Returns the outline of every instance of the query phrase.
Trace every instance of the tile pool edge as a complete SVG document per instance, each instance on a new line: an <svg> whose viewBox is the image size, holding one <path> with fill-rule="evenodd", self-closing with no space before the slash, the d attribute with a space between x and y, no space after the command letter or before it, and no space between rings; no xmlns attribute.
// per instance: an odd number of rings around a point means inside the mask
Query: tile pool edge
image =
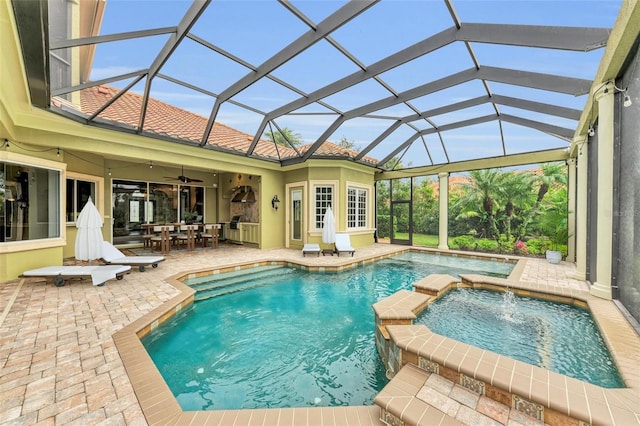
<svg viewBox="0 0 640 426"><path fill-rule="evenodd" d="M424 252L449 256L514 262L518 262L518 258L494 255L459 253L444 253L429 249L413 247L407 247L395 251L364 258L337 258L334 266L319 266L313 263L312 258L305 258L292 260L272 260L266 259L248 262L240 262L179 273L162 280L177 289L180 293L118 331L113 335L113 339L144 415L149 424L185 423L210 424L218 424L222 421L233 423L234 419L245 425L240 419L254 419L255 424L272 424L294 424L296 418L310 418L317 419L327 415L332 419L331 424L337 423L368 425L384 425L380 420L380 409L377 405L365 406L335 407L309 407L249 410L189 411L184 412L139 339L194 302L194 290L182 283L183 279L268 265L278 265L295 267L305 270L317 272L338 272L365 265L380 260L408 252Z"/></svg>
<svg viewBox="0 0 640 426"><path fill-rule="evenodd" d="M398 322L397 313L404 312L406 317L411 316L425 301L406 294L389 296L390 301L380 301L376 313L376 343L393 372L398 372L408 363L429 372L439 374L454 382L475 390L480 390L499 402L512 407L517 405L534 414L547 423L562 424L569 419L575 419L575 425L585 421L595 424L640 424L640 413L638 402L640 379L638 356L640 348L640 338L612 301L596 298L587 291L570 290L549 286L539 286L503 279L478 275L464 275L461 283L452 283L444 276L434 277L431 296L446 292L445 286L456 286L502 290L506 286L518 293L526 295L543 295L547 300L568 302L578 306L588 307L594 318L627 387L622 389L606 389L537 367L433 333L425 326Z"/></svg>
<svg viewBox="0 0 640 426"><path fill-rule="evenodd" d="M295 262L278 260L264 260L264 261L240 263L221 267L207 268L187 273L183 272L164 279L163 281L177 289L180 293L115 333L112 337L144 415L149 425L164 424L226 424L261 425L265 424L282 425L309 424L303 419L331 419L330 424L353 424L379 426L385 426L380 420L380 410L377 406L315 407L202 411L183 411L180 405L141 342L141 338L182 310L188 308L194 301L195 291L181 282L186 278L200 276L213 271L229 271L267 265L297 266L302 269L317 270L307 265ZM354 267L398 253L377 256L373 258L349 262L348 267ZM344 269L343 265L330 268L338 271ZM319 270L330 269L321 266Z"/></svg>

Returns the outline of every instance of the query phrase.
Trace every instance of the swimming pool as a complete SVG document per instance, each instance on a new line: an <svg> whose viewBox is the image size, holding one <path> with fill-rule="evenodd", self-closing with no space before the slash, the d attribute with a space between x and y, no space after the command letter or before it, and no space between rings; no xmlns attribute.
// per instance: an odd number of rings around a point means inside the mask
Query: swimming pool
<svg viewBox="0 0 640 426"><path fill-rule="evenodd" d="M218 296L195 303L192 309L167 322L143 339L143 343L183 409L191 410L317 406L368 405L386 383L385 370L376 352L372 304L402 288L409 289L414 281L433 273L460 274L474 272L508 275L514 264L418 253L407 253L336 274L311 273L293 268L256 268L257 275L234 278L232 273L228 284L202 292ZM201 278L190 281L194 286L206 285ZM241 290L219 296L224 290Z"/></svg>
<svg viewBox="0 0 640 426"><path fill-rule="evenodd" d="M596 325L587 310L559 303L486 290L465 288L450 290L421 313L414 323L426 325L431 331L456 340L568 376L607 388L624 388L625 386L609 353Z"/></svg>

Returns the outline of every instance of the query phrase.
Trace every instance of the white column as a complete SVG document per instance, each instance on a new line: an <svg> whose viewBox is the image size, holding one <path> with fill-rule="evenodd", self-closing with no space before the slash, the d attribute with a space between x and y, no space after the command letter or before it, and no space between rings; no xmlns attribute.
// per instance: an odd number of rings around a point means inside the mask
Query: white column
<svg viewBox="0 0 640 426"><path fill-rule="evenodd" d="M597 161L598 167L597 186L597 240L596 279L591 288L591 295L607 299L612 299L611 278L612 258L613 208L613 174L614 118L614 85L610 82L595 96L598 103L598 157Z"/></svg>
<svg viewBox="0 0 640 426"><path fill-rule="evenodd" d="M575 229L576 269L574 277L579 280L586 280L586 261L587 251L586 247L587 237L587 210L588 206L587 202L588 192L588 150L587 137L585 136L575 141L578 148L577 163L577 191L576 196L575 219L576 220Z"/></svg>
<svg viewBox="0 0 640 426"><path fill-rule="evenodd" d="M448 181L449 173L439 173L439 240L438 249L445 250L449 250L448 243Z"/></svg>
<svg viewBox="0 0 640 426"><path fill-rule="evenodd" d="M575 158L571 158L567 160L568 172L568 247L567 245L568 251L566 260L569 262L576 262L575 233L576 235L576 164L577 162Z"/></svg>

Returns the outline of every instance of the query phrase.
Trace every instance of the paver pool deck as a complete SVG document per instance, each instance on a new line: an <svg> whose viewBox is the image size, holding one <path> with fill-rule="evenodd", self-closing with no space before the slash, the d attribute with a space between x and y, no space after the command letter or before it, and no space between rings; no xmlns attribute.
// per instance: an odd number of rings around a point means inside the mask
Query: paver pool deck
<svg viewBox="0 0 640 426"><path fill-rule="evenodd" d="M159 400L156 412L149 408L157 388L166 388L161 380L158 385L156 371L137 371L126 365L113 337L123 330L181 294L181 290L171 283L171 277L194 270L217 268L248 262L278 261L293 262L310 267L341 266L406 250L406 246L379 244L357 249L354 257L321 256L303 257L301 250L288 249L260 250L243 246L220 244L218 249L172 251L156 269L149 268L144 272L133 271L121 281L110 281L101 287L94 287L90 281L72 282L59 288L38 278L18 279L0 284L0 424L15 425L49 424L80 425L106 424L129 425L164 424L269 425L273 424L290 425L340 424L349 425L381 425L379 407L319 407L273 410L245 410L183 413L179 416L163 416L163 409L173 404ZM475 398L455 385L444 382L443 378L433 376L420 392L441 412L449 411L443 423L478 424L477 413L496 413L481 419L489 424L518 424L537 423L504 413L504 408L491 406L491 402L476 397L472 404L463 402ZM519 281L577 290L588 290L587 283L572 278L576 267L572 263L549 264L543 259L527 259L519 270ZM640 368L637 350L636 357L617 361ZM138 385L141 377L148 377L149 385L145 388ZM636 334L636 341L624 343L640 349ZM635 389L638 402L640 407L640 389ZM457 412L450 411L456 403L459 407Z"/></svg>

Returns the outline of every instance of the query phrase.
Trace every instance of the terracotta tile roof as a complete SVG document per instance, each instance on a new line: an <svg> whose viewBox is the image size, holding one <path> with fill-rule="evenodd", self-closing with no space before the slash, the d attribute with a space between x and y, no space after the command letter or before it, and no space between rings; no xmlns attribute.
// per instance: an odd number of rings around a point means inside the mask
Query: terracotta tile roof
<svg viewBox="0 0 640 426"><path fill-rule="evenodd" d="M144 125L145 132L158 135L192 142L198 145L205 130L208 119L197 114L178 108L155 99L149 98ZM100 119L118 123L132 128L137 129L140 116L142 101L142 96L128 91L97 116ZM216 122L209 136L207 143L225 150L241 153L246 153L250 146L254 136ZM80 94L82 112L88 115L92 115L119 92L118 88L102 85L82 90ZM254 151L256 156L269 159L295 158L299 155L291 147L277 146L269 141L260 139ZM313 154L317 156L355 157L356 152L327 141ZM305 145L297 148L301 155L312 145ZM374 164L378 161L370 157L364 157L363 161Z"/></svg>
<svg viewBox="0 0 640 426"><path fill-rule="evenodd" d="M342 157L354 158L359 152L349 149L328 141L325 141L314 153L315 156L319 156ZM372 164L377 164L378 160L372 157L364 156L362 159L362 161ZM305 153L311 146L311 144L307 145L304 145L298 148L301 154Z"/></svg>

